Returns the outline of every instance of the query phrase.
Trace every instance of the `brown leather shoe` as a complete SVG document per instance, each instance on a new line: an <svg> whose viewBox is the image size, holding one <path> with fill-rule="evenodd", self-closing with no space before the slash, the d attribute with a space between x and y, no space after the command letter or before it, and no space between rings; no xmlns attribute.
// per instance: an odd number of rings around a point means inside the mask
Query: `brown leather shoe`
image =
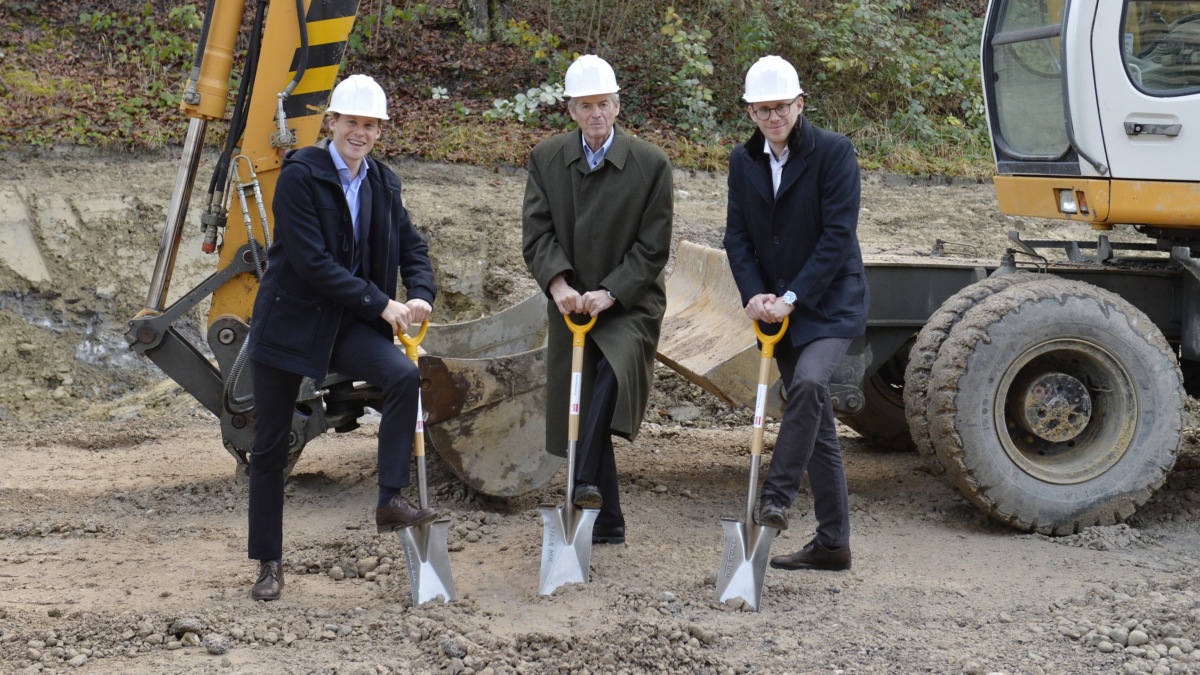
<svg viewBox="0 0 1200 675"><path fill-rule="evenodd" d="M758 516L756 520L759 525L768 526L784 530L788 529L788 521L784 507L772 499L766 498L761 501Z"/></svg>
<svg viewBox="0 0 1200 675"><path fill-rule="evenodd" d="M252 599L267 601L278 599L284 586L284 579L281 562L261 561L258 578L251 592Z"/></svg>
<svg viewBox="0 0 1200 675"><path fill-rule="evenodd" d="M771 567L779 569L792 570L820 570L841 571L851 569L851 551L849 547L827 548L814 539L799 551L790 555L773 557L770 561Z"/></svg>
<svg viewBox="0 0 1200 675"><path fill-rule="evenodd" d="M439 514L432 508L419 509L402 496L396 495L385 506L377 509L376 516L377 532L382 533L427 523L436 519Z"/></svg>

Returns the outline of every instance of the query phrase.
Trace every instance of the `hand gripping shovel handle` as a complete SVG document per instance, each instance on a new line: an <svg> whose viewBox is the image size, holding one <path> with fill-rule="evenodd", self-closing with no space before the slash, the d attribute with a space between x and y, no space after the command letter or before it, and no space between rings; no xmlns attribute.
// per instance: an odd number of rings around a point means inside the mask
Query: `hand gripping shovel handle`
<svg viewBox="0 0 1200 675"><path fill-rule="evenodd" d="M413 456L417 459L419 496L420 508L428 508L428 502L424 458L424 422L423 409L419 386L418 388L416 424L414 438ZM397 337L405 347L406 354L415 364L419 363L419 345L426 335L428 327L428 321L423 321L417 335L411 337L402 330L397 332Z"/></svg>

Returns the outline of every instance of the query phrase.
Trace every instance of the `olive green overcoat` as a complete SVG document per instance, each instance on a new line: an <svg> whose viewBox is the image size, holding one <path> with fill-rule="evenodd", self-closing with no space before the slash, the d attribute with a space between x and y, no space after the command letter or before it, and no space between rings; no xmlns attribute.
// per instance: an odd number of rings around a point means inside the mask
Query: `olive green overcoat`
<svg viewBox="0 0 1200 675"><path fill-rule="evenodd" d="M560 273L579 293L605 289L616 295L616 304L599 315L596 324L586 336L587 354L582 383L580 421L585 422L598 350L607 358L616 375L619 392L610 432L632 441L638 432L652 387L654 360L666 303L664 268L669 256L673 211L672 169L666 154L658 147L629 135L616 126L612 143L601 164L591 171L584 157L580 130L556 135L538 144L531 153L523 210L523 254L528 269L546 295L549 324L547 356L546 451L563 457L566 453L570 390L572 336L548 291L552 279Z"/></svg>

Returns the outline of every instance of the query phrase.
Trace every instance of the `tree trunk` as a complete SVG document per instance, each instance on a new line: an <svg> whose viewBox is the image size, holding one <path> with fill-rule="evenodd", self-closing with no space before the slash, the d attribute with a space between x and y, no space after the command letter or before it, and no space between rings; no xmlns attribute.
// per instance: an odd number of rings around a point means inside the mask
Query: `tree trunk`
<svg viewBox="0 0 1200 675"><path fill-rule="evenodd" d="M464 27L469 37L475 42L486 43L499 39L505 26L505 5L508 0L461 0L462 13L464 17Z"/></svg>

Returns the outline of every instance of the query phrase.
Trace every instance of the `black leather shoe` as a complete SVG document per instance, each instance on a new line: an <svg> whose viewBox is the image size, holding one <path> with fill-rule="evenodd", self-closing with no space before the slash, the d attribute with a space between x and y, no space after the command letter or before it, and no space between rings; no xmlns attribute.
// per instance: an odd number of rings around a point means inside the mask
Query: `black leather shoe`
<svg viewBox="0 0 1200 675"><path fill-rule="evenodd" d="M573 503L577 508L600 509L603 505L603 501L602 496L597 486L591 484L581 483L577 483L574 487Z"/></svg>
<svg viewBox="0 0 1200 675"><path fill-rule="evenodd" d="M851 551L849 547L826 548L814 538L802 550L790 555L773 557L770 561L771 567L779 569L792 570L820 570L841 571L851 569Z"/></svg>
<svg viewBox="0 0 1200 675"><path fill-rule="evenodd" d="M788 527L788 521L786 513L783 507L778 503L771 499L763 499L760 505L759 513L757 519L759 525L774 527L780 530L786 530Z"/></svg>
<svg viewBox="0 0 1200 675"><path fill-rule="evenodd" d="M377 509L376 516L377 529L379 533L387 532L431 522L437 518L437 512L431 508L420 509L401 496L396 495L385 506Z"/></svg>
<svg viewBox="0 0 1200 675"><path fill-rule="evenodd" d="M252 599L268 601L278 599L284 586L284 580L281 562L261 561L258 578L251 592Z"/></svg>
<svg viewBox="0 0 1200 675"><path fill-rule="evenodd" d="M604 527L594 526L592 533L592 544L623 544L625 541L625 526L620 526Z"/></svg>

